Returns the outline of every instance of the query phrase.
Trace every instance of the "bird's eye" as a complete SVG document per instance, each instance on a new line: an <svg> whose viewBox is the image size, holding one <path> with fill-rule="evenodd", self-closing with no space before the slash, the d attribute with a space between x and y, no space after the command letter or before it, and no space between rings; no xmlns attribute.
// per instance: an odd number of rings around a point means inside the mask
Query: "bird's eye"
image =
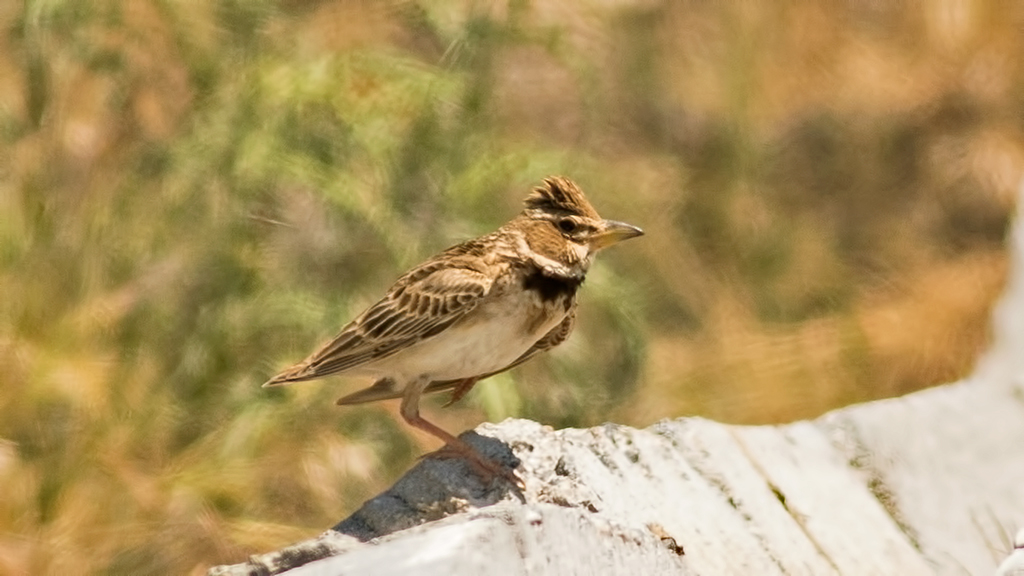
<svg viewBox="0 0 1024 576"><path fill-rule="evenodd" d="M564 218L558 221L557 225L560 230L565 233L571 233L577 230L577 223L573 220L568 218Z"/></svg>

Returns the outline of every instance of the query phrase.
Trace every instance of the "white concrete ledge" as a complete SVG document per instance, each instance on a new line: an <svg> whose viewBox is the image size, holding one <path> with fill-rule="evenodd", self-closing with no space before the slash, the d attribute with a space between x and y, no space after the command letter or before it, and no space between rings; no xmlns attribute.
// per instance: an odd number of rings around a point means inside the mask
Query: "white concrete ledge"
<svg viewBox="0 0 1024 576"><path fill-rule="evenodd" d="M297 576L347 574L693 574L991 574L1010 551L1000 539L1024 520L1024 390L982 382L963 382L896 399L843 409L816 421L771 427L728 426L701 419L666 420L644 431L616 425L555 431L526 420L511 420L464 435L484 452L509 461L518 456L525 487L522 491L498 481L487 487L459 460L425 460L389 489L319 539L236 566L213 568L210 574L278 574Z"/></svg>

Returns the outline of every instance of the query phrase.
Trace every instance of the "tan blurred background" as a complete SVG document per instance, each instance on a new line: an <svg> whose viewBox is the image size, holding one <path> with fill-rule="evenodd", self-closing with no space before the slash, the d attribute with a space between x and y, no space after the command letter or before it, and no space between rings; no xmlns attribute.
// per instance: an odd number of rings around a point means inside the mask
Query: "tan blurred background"
<svg viewBox="0 0 1024 576"><path fill-rule="evenodd" d="M192 574L317 534L394 480L436 442L402 427L392 405L335 408L333 399L366 383L342 378L274 391L258 387L268 376L304 355L382 293L400 271L452 243L492 229L514 215L524 194L545 175L562 173L579 181L604 216L639 224L648 235L608 252L588 277L577 334L557 352L477 387L467 399L441 413L439 398L424 409L452 431L515 415L557 426L587 426L610 420L643 427L660 418L699 415L731 422L770 423L809 417L851 403L901 394L966 375L988 339L988 315L1005 279L1004 240L1024 159L1024 4L1007 1L860 2L536 1L486 2L29 0L0 4L0 482L0 574Z"/></svg>

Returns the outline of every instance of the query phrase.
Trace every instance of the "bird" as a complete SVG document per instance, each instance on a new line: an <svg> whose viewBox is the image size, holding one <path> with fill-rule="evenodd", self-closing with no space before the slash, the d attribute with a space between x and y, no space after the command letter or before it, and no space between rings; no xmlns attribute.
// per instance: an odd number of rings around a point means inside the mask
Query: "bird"
<svg viewBox="0 0 1024 576"><path fill-rule="evenodd" d="M1024 528L1021 528L1017 533L1014 539L1014 549L1006 559L1001 563L996 572L996 576L1024 576Z"/></svg>
<svg viewBox="0 0 1024 576"><path fill-rule="evenodd" d="M522 212L494 232L454 245L403 274L379 301L370 306L307 358L277 374L262 386L271 387L343 374L376 379L371 386L338 399L337 404L346 405L401 398L400 413L405 422L446 443L435 455L464 456L486 476L501 475L509 478L507 471L472 448L469 444L420 416L419 403L423 394L452 390L448 405L462 398L478 381L515 367L561 344L570 336L576 321L577 293L597 252L624 240L645 234L638 226L601 218L575 182L563 176L550 176L526 196Z"/></svg>

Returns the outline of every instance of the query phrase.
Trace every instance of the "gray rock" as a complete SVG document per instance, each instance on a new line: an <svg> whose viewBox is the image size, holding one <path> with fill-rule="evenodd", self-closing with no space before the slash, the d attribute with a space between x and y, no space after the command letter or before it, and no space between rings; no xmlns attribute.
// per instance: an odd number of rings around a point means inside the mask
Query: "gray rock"
<svg viewBox="0 0 1024 576"><path fill-rule="evenodd" d="M1024 445L1014 441L1024 435L1024 403L1009 401L1009 394L975 381L839 411L818 421L771 427L728 426L696 418L661 422L644 431L616 425L555 431L524 419L483 426L463 437L493 457L519 458L522 489L498 479L486 486L461 460L424 460L391 488L319 538L235 566L214 568L210 574L278 574L294 568L288 575L339 574L659 574L912 574L993 572L998 562L986 544L986 530L1024 515L1024 496L1012 479L1024 477ZM981 414L996 414L1014 427L985 433L989 423Z"/></svg>

